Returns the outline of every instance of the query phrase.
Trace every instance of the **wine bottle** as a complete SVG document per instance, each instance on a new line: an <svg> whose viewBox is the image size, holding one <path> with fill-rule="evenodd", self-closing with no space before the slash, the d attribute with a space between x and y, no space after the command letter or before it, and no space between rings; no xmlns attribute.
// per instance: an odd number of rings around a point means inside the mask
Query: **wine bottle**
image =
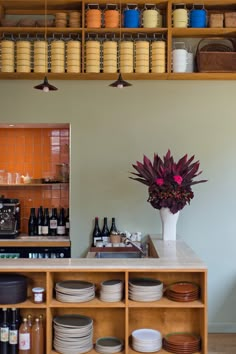
<svg viewBox="0 0 236 354"><path fill-rule="evenodd" d="M49 235L49 213L48 208L44 208L43 222L42 225L42 235L45 236Z"/></svg>
<svg viewBox="0 0 236 354"><path fill-rule="evenodd" d="M101 232L101 236L102 238L103 244L105 244L109 242L109 237L110 233L107 222L107 217L104 217L103 227Z"/></svg>
<svg viewBox="0 0 236 354"><path fill-rule="evenodd" d="M57 215L57 208L52 208L52 212L51 216L49 220L49 234L52 236L56 236L57 234L57 222L58 224L57 218L58 220Z"/></svg>
<svg viewBox="0 0 236 354"><path fill-rule="evenodd" d="M101 232L101 231L99 227L99 218L97 217L95 217L95 223L93 231L93 246L96 247L97 240L98 241L102 241Z"/></svg>
<svg viewBox="0 0 236 354"><path fill-rule="evenodd" d="M31 208L30 213L30 215L28 223L28 234L29 236L33 236L37 235L37 223L35 211L35 208Z"/></svg>
<svg viewBox="0 0 236 354"><path fill-rule="evenodd" d="M67 214L65 220L66 235L69 236L70 232L70 225L69 212L69 208L67 208Z"/></svg>
<svg viewBox="0 0 236 354"><path fill-rule="evenodd" d="M41 205L38 209L37 220L37 235L40 235L38 236L42 235L42 231L43 219L43 208Z"/></svg>
<svg viewBox="0 0 236 354"><path fill-rule="evenodd" d="M110 234L113 233L117 233L118 232L115 221L115 217L112 217L112 222L110 230Z"/></svg>
<svg viewBox="0 0 236 354"><path fill-rule="evenodd" d="M13 308L11 309L12 313L11 318L11 322L9 328L9 354L17 354L18 352L18 331L17 322L17 317L16 308Z"/></svg>
<svg viewBox="0 0 236 354"><path fill-rule="evenodd" d="M7 321L7 308L3 308L2 310L3 316L2 323L1 321L0 328L0 353L3 354L8 354L9 335L9 325Z"/></svg>
<svg viewBox="0 0 236 354"><path fill-rule="evenodd" d="M40 326L40 322L39 318L35 318L35 321L32 327L32 345L31 354L44 354L44 346L43 329L41 325Z"/></svg>
<svg viewBox="0 0 236 354"><path fill-rule="evenodd" d="M60 211L58 219L57 228L57 236L58 234L60 236L65 235L66 228L65 217L64 208L61 208Z"/></svg>
<svg viewBox="0 0 236 354"><path fill-rule="evenodd" d="M28 323L27 318L23 318L23 321L19 329L19 354L31 354L31 329L28 325Z"/></svg>

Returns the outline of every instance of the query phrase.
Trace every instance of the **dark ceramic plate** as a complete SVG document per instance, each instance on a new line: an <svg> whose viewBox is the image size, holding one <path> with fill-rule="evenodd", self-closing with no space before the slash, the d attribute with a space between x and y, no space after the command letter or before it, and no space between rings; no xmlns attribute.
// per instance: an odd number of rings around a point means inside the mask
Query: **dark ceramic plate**
<svg viewBox="0 0 236 354"><path fill-rule="evenodd" d="M134 278L129 280L129 284L137 286L142 286L146 287L151 286L158 286L162 284L163 283L159 280L150 278Z"/></svg>
<svg viewBox="0 0 236 354"><path fill-rule="evenodd" d="M70 315L66 315L58 316L54 317L53 322L57 325L59 325L63 327L72 328L85 327L93 323L93 320L89 317L81 315L72 314Z"/></svg>

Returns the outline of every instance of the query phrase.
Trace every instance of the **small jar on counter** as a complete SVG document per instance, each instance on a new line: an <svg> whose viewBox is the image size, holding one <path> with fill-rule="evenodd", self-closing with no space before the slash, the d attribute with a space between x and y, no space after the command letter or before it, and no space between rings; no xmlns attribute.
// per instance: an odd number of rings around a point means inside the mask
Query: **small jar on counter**
<svg viewBox="0 0 236 354"><path fill-rule="evenodd" d="M42 287L34 287L36 288L32 288L33 298L33 302L36 303L42 303L44 302L45 294L45 289Z"/></svg>

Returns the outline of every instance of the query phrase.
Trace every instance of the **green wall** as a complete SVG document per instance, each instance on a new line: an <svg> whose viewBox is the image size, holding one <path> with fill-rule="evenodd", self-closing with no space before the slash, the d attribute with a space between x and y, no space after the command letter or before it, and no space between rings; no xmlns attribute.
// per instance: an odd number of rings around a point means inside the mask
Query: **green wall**
<svg viewBox="0 0 236 354"><path fill-rule="evenodd" d="M132 87L121 90L108 87L109 81L51 81L59 87L59 91L46 94L32 88L39 81L0 81L0 104L1 110L0 123L10 122L17 123L71 123L71 217L73 258L83 255L90 243L94 217L115 216L117 220L117 226L122 230L141 231L143 235L160 233L161 227L159 215L146 201L147 197L146 187L128 178L131 165L142 158L144 153L150 157L156 152L162 155L170 148L176 159L187 153L199 159L203 170L202 178L208 178L208 183L194 187L195 196L190 206L185 207L181 213L177 229L180 238L187 242L209 267L209 331L230 332L236 331L236 308L235 303L236 281L236 264L235 260L236 240L236 189L235 185L236 167L236 82L229 81L134 81Z"/></svg>

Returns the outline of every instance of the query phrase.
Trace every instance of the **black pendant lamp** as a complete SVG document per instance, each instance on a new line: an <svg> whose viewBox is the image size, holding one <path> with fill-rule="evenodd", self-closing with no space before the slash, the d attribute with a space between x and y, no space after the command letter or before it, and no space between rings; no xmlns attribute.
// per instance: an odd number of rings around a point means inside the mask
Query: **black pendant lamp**
<svg viewBox="0 0 236 354"><path fill-rule="evenodd" d="M46 66L47 58L47 54L48 56L46 49L45 51L45 76L43 81L41 84L34 86L34 89L40 90L44 92L54 91L58 90L58 88L50 84L49 84L46 73L47 73ZM46 43L47 41L47 0L45 0L45 30L44 37Z"/></svg>

